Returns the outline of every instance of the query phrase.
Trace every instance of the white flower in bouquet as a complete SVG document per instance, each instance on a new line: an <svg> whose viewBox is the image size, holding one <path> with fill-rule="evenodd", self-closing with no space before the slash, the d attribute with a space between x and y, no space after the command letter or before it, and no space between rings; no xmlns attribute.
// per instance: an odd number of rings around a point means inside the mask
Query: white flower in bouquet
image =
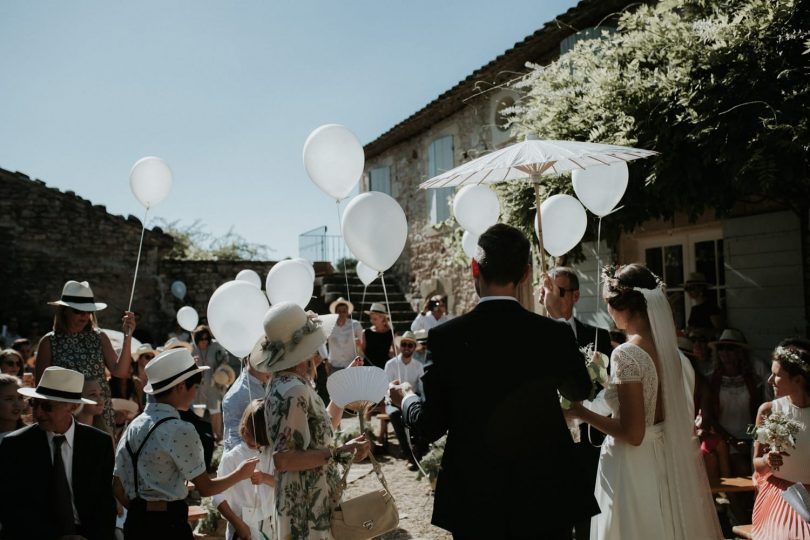
<svg viewBox="0 0 810 540"><path fill-rule="evenodd" d="M780 452L787 448L795 448L796 442L796 437L800 431L806 429L804 424L779 412L774 412L765 417L761 426L749 426L749 433L753 436L755 440L761 444L767 445Z"/></svg>
<svg viewBox="0 0 810 540"><path fill-rule="evenodd" d="M593 400L596 396L598 392L597 384L605 387L608 381L608 374L607 370L608 360L608 356L598 351L594 351L593 343L579 349L582 353L588 374L592 383L591 391L587 400ZM578 422L568 422L568 426L574 442L580 442L580 434ZM572 402L560 395L560 403L562 409L567 410L571 408Z"/></svg>

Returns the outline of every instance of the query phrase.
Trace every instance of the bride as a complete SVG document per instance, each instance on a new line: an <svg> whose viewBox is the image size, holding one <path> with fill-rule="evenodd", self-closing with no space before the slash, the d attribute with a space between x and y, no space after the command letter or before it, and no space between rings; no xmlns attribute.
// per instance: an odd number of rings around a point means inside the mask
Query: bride
<svg viewBox="0 0 810 540"><path fill-rule="evenodd" d="M606 275L604 293L610 315L618 328L626 332L629 340L614 350L611 357L611 378L604 397L612 412L612 417L605 417L576 404L565 414L569 419L577 418L608 434L601 450L595 493L602 512L591 519L591 540L660 538L673 540L722 538L707 478L693 431L692 399L688 381L694 380L691 367L680 359L672 313L663 286L648 268L632 263Z"/></svg>

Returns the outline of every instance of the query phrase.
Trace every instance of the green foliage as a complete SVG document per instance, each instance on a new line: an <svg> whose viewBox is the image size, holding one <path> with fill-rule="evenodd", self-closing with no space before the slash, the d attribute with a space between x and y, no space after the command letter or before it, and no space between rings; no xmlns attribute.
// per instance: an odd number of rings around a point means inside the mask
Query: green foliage
<svg viewBox="0 0 810 540"><path fill-rule="evenodd" d="M357 264L358 263L357 259L352 258L348 257L344 257L337 260L335 264L335 268L337 272L345 273L350 272L354 272Z"/></svg>
<svg viewBox="0 0 810 540"><path fill-rule="evenodd" d="M517 135L535 131L541 138L579 140L628 145L657 150L661 156L633 162L623 210L605 218L604 228L616 236L650 219L671 219L676 212L685 212L693 219L711 207L722 217L740 202L772 201L798 209L810 199L808 151L810 147L810 84L806 54L810 32L810 0L665 0L653 6L643 5L621 17L617 32L594 40L579 42L574 49L549 66L536 66L517 86L527 93L522 102L511 110L512 126ZM499 187L508 222L531 231L535 197L530 184L509 183ZM544 178L545 195L573 192L568 177Z"/></svg>
<svg viewBox="0 0 810 540"><path fill-rule="evenodd" d="M202 502L202 505L206 508L207 512L206 516L199 520L195 532L200 535L213 535L217 533L220 520L222 519L220 512L213 506L213 500L209 497L205 497Z"/></svg>
<svg viewBox="0 0 810 540"><path fill-rule="evenodd" d="M251 243L231 229L224 236L216 237L206 231L200 220L195 220L192 224L185 226L180 224L178 220L170 222L162 219L156 219L157 224L163 231L174 239L174 245L167 258L171 259L192 260L267 260L272 249L265 245Z"/></svg>
<svg viewBox="0 0 810 540"><path fill-rule="evenodd" d="M419 463L421 467L428 475L429 480L432 480L436 478L441 468L441 462L445 448L446 442L446 435L432 444L430 449L420 461ZM417 474L417 479L423 478L422 472L420 470Z"/></svg>

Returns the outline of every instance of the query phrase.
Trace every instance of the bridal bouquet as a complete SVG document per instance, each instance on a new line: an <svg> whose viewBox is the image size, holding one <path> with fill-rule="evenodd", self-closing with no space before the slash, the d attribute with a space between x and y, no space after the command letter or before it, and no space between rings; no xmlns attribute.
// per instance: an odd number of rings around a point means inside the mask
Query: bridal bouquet
<svg viewBox="0 0 810 540"><path fill-rule="evenodd" d="M598 392L597 383L603 387L607 385L608 379L607 364L608 366L608 357L604 354L593 349L593 343L579 349L582 353L588 373L592 383L592 387L588 400L593 400L596 396ZM568 426L575 443L580 441L580 434L578 422L574 421L568 421ZM566 410L571 408L571 402L564 397L560 396L561 407Z"/></svg>
<svg viewBox="0 0 810 540"><path fill-rule="evenodd" d="M761 444L767 444L775 450L780 452L787 448L795 448L796 438L799 432L805 429L804 424L779 412L775 412L765 417L761 426L757 426L753 425L749 426L748 432L755 440Z"/></svg>

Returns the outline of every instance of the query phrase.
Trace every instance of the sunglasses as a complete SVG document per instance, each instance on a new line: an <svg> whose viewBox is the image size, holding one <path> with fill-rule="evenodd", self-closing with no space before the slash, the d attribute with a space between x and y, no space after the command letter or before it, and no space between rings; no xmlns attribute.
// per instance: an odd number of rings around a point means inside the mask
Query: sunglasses
<svg viewBox="0 0 810 540"><path fill-rule="evenodd" d="M197 338L197 342L202 341L204 340L209 341L211 340L211 336L207 335L202 335L204 336L200 336Z"/></svg>
<svg viewBox="0 0 810 540"><path fill-rule="evenodd" d="M560 292L560 296L561 298L565 297L567 291L572 293L578 289L569 288L559 287Z"/></svg>
<svg viewBox="0 0 810 540"><path fill-rule="evenodd" d="M14 366L21 367L23 364L20 362L12 360L3 360L1 363L6 366Z"/></svg>
<svg viewBox="0 0 810 540"><path fill-rule="evenodd" d="M415 344L408 342L403 342L400 344L400 348L415 348L416 346Z"/></svg>
<svg viewBox="0 0 810 540"><path fill-rule="evenodd" d="M76 315L85 314L89 314L90 312L79 310L76 309L71 307L68 307L68 311L72 314Z"/></svg>
<svg viewBox="0 0 810 540"><path fill-rule="evenodd" d="M718 352L723 351L731 351L736 350L741 348L735 345L718 345L717 344L716 349Z"/></svg>
<svg viewBox="0 0 810 540"><path fill-rule="evenodd" d="M29 398L29 404L32 409L40 408L44 412L49 413L53 411L54 404L48 400L44 400L35 398Z"/></svg>

